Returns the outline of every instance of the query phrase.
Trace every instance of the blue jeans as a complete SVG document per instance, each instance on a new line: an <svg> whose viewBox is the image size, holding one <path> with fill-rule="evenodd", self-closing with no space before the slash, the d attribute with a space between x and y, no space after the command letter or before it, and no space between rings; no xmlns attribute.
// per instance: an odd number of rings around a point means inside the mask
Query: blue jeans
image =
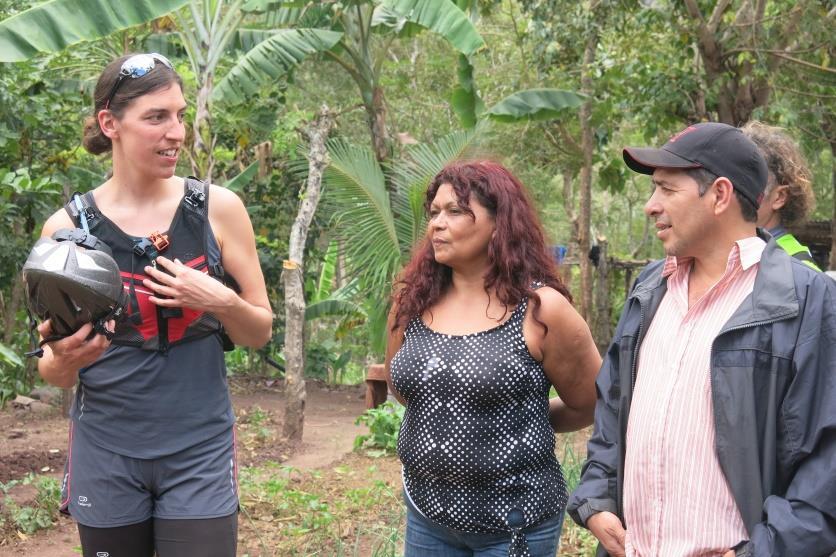
<svg viewBox="0 0 836 557"><path fill-rule="evenodd" d="M467 533L445 527L430 520L416 510L407 498L406 502L407 516L404 557L507 557L511 538L511 533L489 534ZM557 553L564 516L564 510L541 523L523 530L525 534L531 557L554 557Z"/></svg>

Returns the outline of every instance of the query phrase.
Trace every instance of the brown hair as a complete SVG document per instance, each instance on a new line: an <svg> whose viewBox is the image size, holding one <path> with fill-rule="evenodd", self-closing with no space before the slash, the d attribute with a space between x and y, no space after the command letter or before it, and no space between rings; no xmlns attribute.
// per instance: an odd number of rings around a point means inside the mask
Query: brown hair
<svg viewBox="0 0 836 557"><path fill-rule="evenodd" d="M104 109L114 85L119 78L121 68L123 63L134 54L128 54L114 60L106 66L99 77L94 92L94 106L93 115L87 117L84 122L82 144L87 151L95 155L106 153L112 149L112 142L102 131L99 125L97 117L98 113ZM147 74L139 78L124 77L112 99L108 108L117 118L121 117L126 109L134 99L149 93L166 88L175 82L182 90L183 86L181 77L173 70L158 61L153 69Z"/></svg>
<svg viewBox="0 0 836 557"><path fill-rule="evenodd" d="M795 142L782 128L771 126L752 120L741 129L759 148L767 163L769 175L765 194L769 194L776 185L787 186L787 202L778 211L782 225L791 226L803 222L815 206L815 198L811 186L812 176L803 155Z"/></svg>

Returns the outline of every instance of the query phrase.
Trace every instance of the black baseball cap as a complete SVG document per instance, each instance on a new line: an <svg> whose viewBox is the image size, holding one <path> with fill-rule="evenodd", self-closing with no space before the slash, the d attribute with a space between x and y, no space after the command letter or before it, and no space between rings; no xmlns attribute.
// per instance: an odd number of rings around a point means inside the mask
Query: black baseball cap
<svg viewBox="0 0 836 557"><path fill-rule="evenodd" d="M768 176L767 164L756 145L737 128L723 123L701 123L690 126L676 134L661 148L642 148L628 147L623 149L623 157L626 164L633 170L639 173L652 175L656 168L677 169L703 168L717 176L728 178L734 188L758 208L763 198Z"/></svg>

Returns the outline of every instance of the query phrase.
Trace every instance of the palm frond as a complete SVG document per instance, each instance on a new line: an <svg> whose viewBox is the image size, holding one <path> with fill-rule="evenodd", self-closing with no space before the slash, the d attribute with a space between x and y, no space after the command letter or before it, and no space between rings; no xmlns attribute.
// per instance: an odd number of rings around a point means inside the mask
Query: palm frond
<svg viewBox="0 0 836 557"><path fill-rule="evenodd" d="M392 176L394 187L392 199L393 208L398 217L396 225L402 248L401 255L404 260L408 258L415 243L423 236L425 225L425 217L423 205L426 188L435 175L448 164L463 157L473 146L485 129L487 124L481 124L474 129L457 131L442 137L431 143L415 145L407 151L405 157L394 166Z"/></svg>
<svg viewBox="0 0 836 557"><path fill-rule="evenodd" d="M325 194L326 206L333 211L333 223L336 236L341 239L346 257L346 271L349 276L357 276L364 290L387 288L399 266L401 248L383 172L370 149L353 145L340 139L328 142L330 163L325 175Z"/></svg>

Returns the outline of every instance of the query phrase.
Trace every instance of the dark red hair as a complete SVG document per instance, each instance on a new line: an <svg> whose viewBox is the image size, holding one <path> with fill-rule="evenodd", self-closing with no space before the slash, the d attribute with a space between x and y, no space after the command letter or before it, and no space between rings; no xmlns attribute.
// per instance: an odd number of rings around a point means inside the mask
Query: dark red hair
<svg viewBox="0 0 836 557"><path fill-rule="evenodd" d="M452 162L435 176L426 192L424 207L427 212L441 185L450 184L454 190L460 207L473 217L470 207L471 193L488 211L495 220L495 231L488 248L490 268L485 277L485 291L494 291L499 301L507 307L515 306L528 297L534 301L533 314L536 321L548 329L538 318L540 299L531 286L538 282L555 289L571 302L572 298L567 288L558 277L556 263L546 244L542 226L520 181L501 165L489 160ZM404 327L413 317L421 315L436 303L452 282L452 270L447 266L436 262L430 240L426 238L417 245L412 257L395 282L394 300L397 306L393 328Z"/></svg>

